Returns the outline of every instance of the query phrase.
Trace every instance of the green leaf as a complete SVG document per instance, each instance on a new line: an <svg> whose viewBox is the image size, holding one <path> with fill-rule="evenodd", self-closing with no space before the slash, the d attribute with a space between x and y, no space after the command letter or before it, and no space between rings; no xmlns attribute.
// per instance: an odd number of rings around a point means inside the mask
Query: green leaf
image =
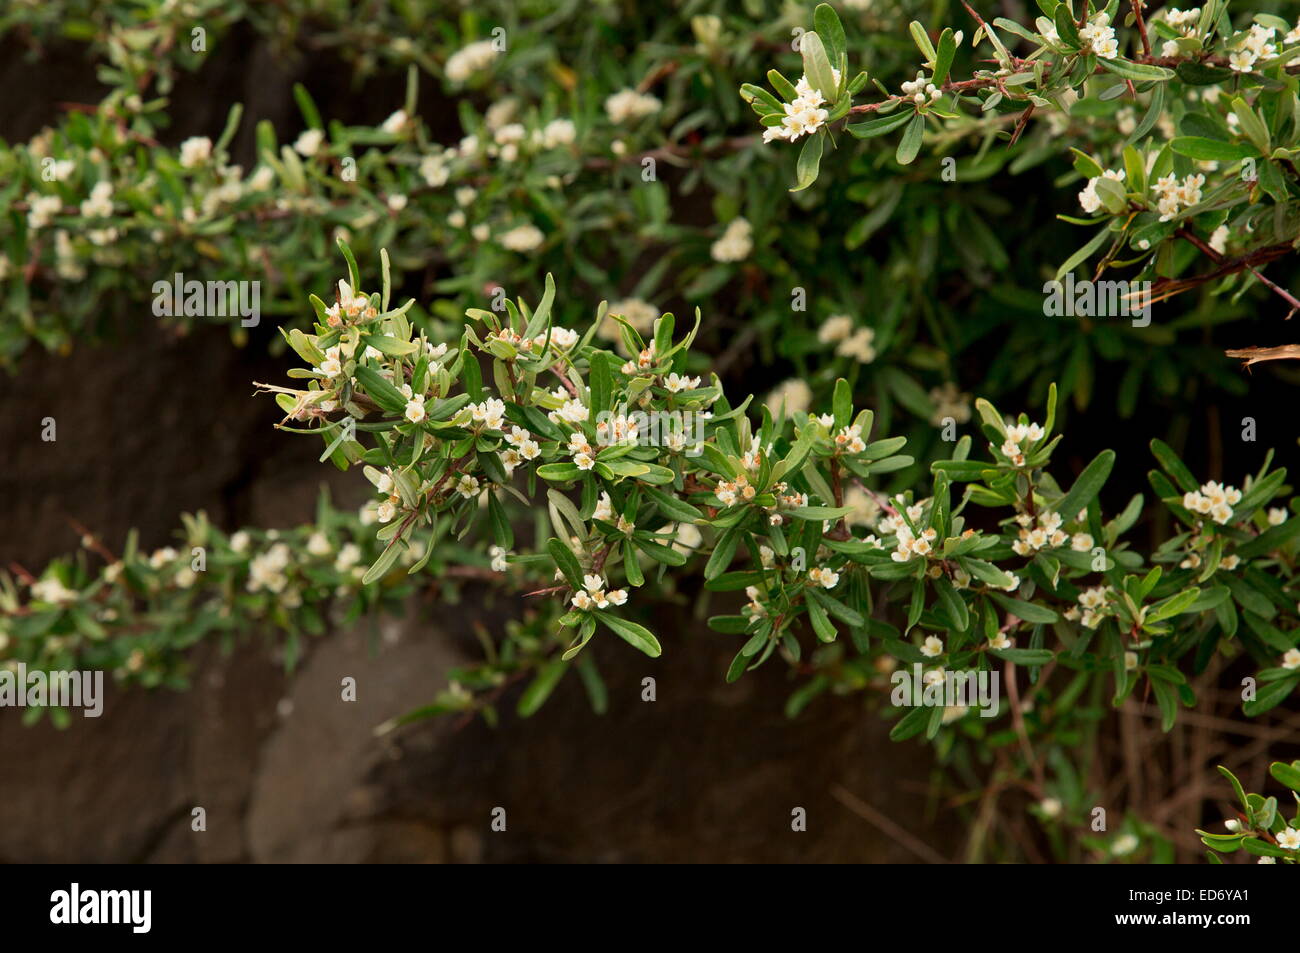
<svg viewBox="0 0 1300 953"><path fill-rule="evenodd" d="M899 142L896 152L896 161L902 165L907 165L914 161L919 152L922 142L925 124L924 118L917 112L913 117Z"/></svg>
<svg viewBox="0 0 1300 953"><path fill-rule="evenodd" d="M1000 593L988 593L992 598L1007 611L1026 622L1038 624L1056 623L1060 618L1057 612L1049 608L1004 595Z"/></svg>
<svg viewBox="0 0 1300 953"><path fill-rule="evenodd" d="M946 27L941 34L936 52L935 65L931 81L937 88L942 89L948 77L949 70L956 51L956 45L953 31Z"/></svg>
<svg viewBox="0 0 1300 953"><path fill-rule="evenodd" d="M362 579L363 585L368 585L376 581L385 575L393 565L406 547L399 539L393 539L367 571Z"/></svg>
<svg viewBox="0 0 1300 953"><path fill-rule="evenodd" d="M567 662L557 659L543 666L519 698L516 708L517 714L523 718L529 717L536 712L551 694L569 667Z"/></svg>
<svg viewBox="0 0 1300 953"><path fill-rule="evenodd" d="M490 519L493 529L496 544L506 550L512 549L514 544L514 537L512 528L503 506L494 493L488 493L488 503Z"/></svg>
<svg viewBox="0 0 1300 953"><path fill-rule="evenodd" d="M368 366L358 365L353 373L364 390L382 409L391 413L402 413L405 409L408 400L403 393L393 386L390 381Z"/></svg>
<svg viewBox="0 0 1300 953"><path fill-rule="evenodd" d="M1300 762L1293 764L1288 764L1281 762L1274 762L1270 767L1270 772L1276 780L1295 791L1300 793L1300 767L1296 767Z"/></svg>
<svg viewBox="0 0 1300 953"><path fill-rule="evenodd" d="M832 71L832 65L821 37L814 31L804 32L799 39L799 48L802 55L805 73L810 85L819 91L826 100L834 102L837 97L837 88Z"/></svg>
<svg viewBox="0 0 1300 953"><path fill-rule="evenodd" d="M703 514L691 505L661 490L651 487L644 487L643 492L657 507L667 517L681 522L692 523L703 518Z"/></svg>
<svg viewBox="0 0 1300 953"><path fill-rule="evenodd" d="M770 69L767 74L767 78L779 95L788 102L792 102L799 97L795 86L778 71L774 69Z"/></svg>
<svg viewBox="0 0 1300 953"><path fill-rule="evenodd" d="M1198 490L1198 483L1190 470L1170 447L1159 439L1153 439L1150 444L1151 449L1161 466L1175 481L1184 492L1194 492Z"/></svg>
<svg viewBox="0 0 1300 953"><path fill-rule="evenodd" d="M1093 459L1079 476L1069 492L1056 505L1055 510L1065 519L1070 519L1081 510L1086 508L1097 495L1109 475L1115 461L1115 453L1111 450L1104 450Z"/></svg>
<svg viewBox="0 0 1300 953"><path fill-rule="evenodd" d="M643 626L602 610L593 610L593 614L607 627L630 644L652 658L658 658L662 653L661 645L652 633Z"/></svg>
<svg viewBox="0 0 1300 953"><path fill-rule="evenodd" d="M1145 618L1145 624L1154 623L1186 612L1198 599L1201 590L1193 587L1179 592L1160 601L1149 607Z"/></svg>
<svg viewBox="0 0 1300 953"><path fill-rule="evenodd" d="M583 590L583 571L577 558L570 548L557 538L551 537L547 543L547 549L557 567L574 590Z"/></svg>
<svg viewBox="0 0 1300 953"><path fill-rule="evenodd" d="M740 536L739 526L733 526L722 533L717 542L704 570L705 579L712 579L725 571L733 560Z"/></svg>
<svg viewBox="0 0 1300 953"><path fill-rule="evenodd" d="M841 56L846 50L846 38L844 29L836 12L829 4L821 3L814 10L813 21L815 32L823 40L831 65L838 63ZM834 98L823 89L823 93L829 99Z"/></svg>
<svg viewBox="0 0 1300 953"><path fill-rule="evenodd" d="M1158 66L1130 62L1125 60L1098 58L1098 64L1107 70L1126 79L1138 82L1161 81L1167 81L1174 78L1175 74L1173 70Z"/></svg>
<svg viewBox="0 0 1300 953"><path fill-rule="evenodd" d="M919 706L912 709L898 721L891 730L889 736L892 741L902 741L921 733L928 722L931 711L928 707Z"/></svg>
<svg viewBox="0 0 1300 953"><path fill-rule="evenodd" d="M1044 649L1028 649L1007 648L990 650L992 654L1006 661L1029 667L1036 667L1050 663L1056 657L1052 651Z"/></svg>
<svg viewBox="0 0 1300 953"><path fill-rule="evenodd" d="M810 599L806 603L811 624L814 631L820 641L829 643L836 640L838 632L829 619L825 608L815 599Z"/></svg>
<svg viewBox="0 0 1300 953"><path fill-rule="evenodd" d="M831 596L821 589L810 587L805 590L807 596L830 614L834 616L853 628L858 628L865 625L866 621L860 613Z"/></svg>
<svg viewBox="0 0 1300 953"><path fill-rule="evenodd" d="M1230 69L1216 67L1201 63L1184 62L1177 65L1175 70L1181 80L1188 85L1199 86L1216 85L1231 79L1236 74Z"/></svg>
<svg viewBox="0 0 1300 953"><path fill-rule="evenodd" d="M1268 129L1264 122L1240 96L1232 100L1231 106L1234 113L1238 118L1241 130L1262 155L1266 156L1270 153L1271 143Z"/></svg>
<svg viewBox="0 0 1300 953"><path fill-rule="evenodd" d="M1260 688L1255 699L1244 703L1242 707L1243 713L1249 717L1255 717L1277 706L1288 697L1295 688L1299 679L1293 677L1275 682L1269 683Z"/></svg>
<svg viewBox="0 0 1300 953"><path fill-rule="evenodd" d="M915 116L911 110L902 110L889 115L881 116L859 123L846 126L847 131L858 139L867 139L877 137L888 133L902 126Z"/></svg>
<svg viewBox="0 0 1300 953"><path fill-rule="evenodd" d="M806 138L798 159L796 169L797 185L789 191L793 192L801 191L812 185L818 177L819 167L823 149L824 133L818 132Z"/></svg>
<svg viewBox="0 0 1300 953"><path fill-rule="evenodd" d="M1257 155L1256 150L1251 146L1241 143L1229 143L1196 136L1175 137L1170 142L1170 146L1175 153L1197 160L1232 162Z"/></svg>

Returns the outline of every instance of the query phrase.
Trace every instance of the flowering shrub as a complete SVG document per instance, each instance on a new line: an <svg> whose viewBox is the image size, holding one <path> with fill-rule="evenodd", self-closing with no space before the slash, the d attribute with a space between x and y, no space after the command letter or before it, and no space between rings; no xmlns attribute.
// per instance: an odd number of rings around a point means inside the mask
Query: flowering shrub
<svg viewBox="0 0 1300 953"><path fill-rule="evenodd" d="M553 606L554 630L504 667L537 670L519 707L534 711L601 627L653 658L664 651L658 635L632 617L670 579L696 569L724 607L743 589L747 602L713 616L709 625L739 642L727 680L777 657L809 677L789 700L792 715L820 694L885 687L898 664L916 667L922 692L943 684L950 672L1001 672L1011 687L1027 668L1028 690L1047 710L1030 722L1016 706L924 703L905 692L891 694L895 739L925 734L950 759L959 747L988 741L987 717L1005 717L1026 744L1065 753L1064 741L1096 717L1091 708L1055 702L1107 690L1116 706L1139 690L1154 696L1166 732L1197 698L1188 681L1216 656L1248 655L1261 666L1242 695L1241 711L1251 718L1283 702L1300 682L1294 562L1300 519L1273 502L1285 491L1285 472L1266 465L1237 487L1198 482L1166 444L1154 440L1153 490L1183 528L1146 558L1123 539L1142 511L1141 495L1108 520L1097 501L1116 455L1103 451L1065 488L1048 470L1058 442L1054 388L1042 423L1005 419L989 402L976 401L989 459L972 459L972 438L958 440L951 459L934 461L930 492L889 497L875 489L880 478L909 464L901 439L874 433L871 410L854 411L848 385L841 380L826 414L746 413L750 400L733 406L716 381L682 374L697 327L682 336L672 314L658 318L647 338L603 304L587 329L555 326L553 285L535 308L509 301L501 313L474 309L459 341L430 341L382 291L365 295L352 256L332 305L315 298L315 333L288 332L306 389L267 385L286 415L284 429L318 434L337 465L361 464L375 491L383 550L362 581L374 581L417 555L413 533L445 519L460 538L485 521L493 542L493 567ZM517 535L515 506L544 496L546 516L528 541ZM1025 758L1037 794L1063 808L1037 758ZM596 330L611 319L620 327L619 354L594 344ZM651 421L664 427L647 440Z"/></svg>
<svg viewBox="0 0 1300 953"><path fill-rule="evenodd" d="M967 4L975 25L972 48L987 40L992 62L960 80L951 74L964 34L946 27L935 42L916 20L910 30L922 58L922 69L894 93L877 80L872 101L855 105L853 99L868 88L865 71L850 79L844 28L829 4L817 6L813 31L801 37L804 74L794 85L776 69L767 75L778 96L750 83L739 92L760 117L766 143L804 139L799 153L796 190L806 189L817 179L826 141L833 139L838 119L852 136L865 140L900 132L894 158L902 166L916 161L929 132L941 152L956 140L997 137L1016 144L1033 119L1045 119L1052 134L1068 136L1077 121L1105 117L1112 122L1094 124L1081 149L1073 146L1075 172L1086 181L1077 201L1089 218L1066 218L1078 226L1101 228L1057 269L1056 280L1096 257L1095 276L1136 266L1135 280L1153 281L1138 301L1147 305L1212 281L1219 292L1235 288L1243 275L1278 294L1294 313L1300 302L1257 267L1287 254L1295 237L1295 158L1300 132L1293 120L1297 90L1290 71L1300 62L1300 25L1265 13L1234 27L1225 0L1209 0L1198 10L1163 9L1147 21L1138 2L1126 21L1136 28L1123 52L1114 25L1119 2L1093 6L1090 0L1046 0L1031 27L1000 17L988 23ZM1234 355L1263 360L1296 356L1285 348L1241 351ZM1197 257L1209 262L1197 273ZM1005 43L998 31L1016 38Z"/></svg>
<svg viewBox="0 0 1300 953"><path fill-rule="evenodd" d="M973 14L973 34L911 26L923 69L891 39L924 3L844 5L848 31L829 5L780 12L708 2L677 9L556 8L541 31L511 4L485 3L424 36L404 5L375 4L374 26L353 23L348 4L153 4L128 27L103 4L19 5L6 21L38 40L52 36L60 6L108 63L106 98L0 155L5 174L0 357L11 364L32 339L61 350L122 306L138 307L162 277L261 279L284 346L302 361L273 392L288 431L317 436L335 466L361 468L376 497L358 516L322 504L316 526L222 533L200 516L184 520L179 550L114 554L88 536L102 569L83 556L0 578L0 660L45 668L100 667L143 685L182 684L189 645L256 629L281 631L285 663L329 621L402 606L419 583L451 601L466 578L511 592L520 616L418 716L448 712L495 717L506 687L526 681L515 710L531 716L573 667L598 711L606 702L588 642L611 634L648 657L687 649L647 622L650 608L685 593L735 645L726 681L771 662L789 668L791 717L828 695L853 695L899 739L925 739L960 791L1027 798L1058 859L1162 860L1171 854L1168 825L1131 809L1110 839L1082 834L1113 773L1138 771L1107 718L1149 717L1169 734L1182 710L1257 718L1293 698L1300 676L1295 569L1300 521L1280 467L1203 481L1174 451L1176 426L1154 435L1151 489L1108 515L1101 504L1117 454L1107 449L1067 479L1058 451L1069 414L1103 390L1122 416L1186 404L1195 386L1237 395L1246 388L1209 333L1287 290L1262 270L1289 255L1295 237L1295 27L1268 14L1234 20L1220 0L1193 11L1104 8L1044 0L1032 26ZM257 128L247 172L233 157L243 111L233 107L224 128L164 147L176 74L203 61L183 40L198 16L217 38L241 21L349 60L361 75L408 71L408 92L377 125L326 121L304 87L294 90L305 129ZM1113 325L1046 306L1037 289L1089 263L1152 283L1136 303L1193 301L1177 320ZM1293 821L1242 792L1244 830L1206 841L1294 861ZM1022 209L1047 182L1069 186L1067 223L1095 230L1081 249L1044 229L1045 207ZM422 72L454 103L459 131L422 119L416 92ZM843 129L859 139L898 137L892 154L833 155ZM363 279L349 243L383 267L379 291ZM168 321L220 320L243 336L232 315L180 309ZM329 245L339 239L349 270L335 285ZM1030 392L1042 414L1002 414ZM1106 364L1121 365L1114 388L1097 388ZM993 691L952 695L967 675ZM575 72L570 49L596 59Z"/></svg>

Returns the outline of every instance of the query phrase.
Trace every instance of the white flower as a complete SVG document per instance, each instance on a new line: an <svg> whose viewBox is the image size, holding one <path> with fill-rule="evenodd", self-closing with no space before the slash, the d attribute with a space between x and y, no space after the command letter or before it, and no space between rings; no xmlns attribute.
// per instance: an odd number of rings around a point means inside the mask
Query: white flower
<svg viewBox="0 0 1300 953"><path fill-rule="evenodd" d="M274 170L267 166L258 166L251 177L246 181L246 189L249 193L264 191L272 187L274 183L275 175Z"/></svg>
<svg viewBox="0 0 1300 953"><path fill-rule="evenodd" d="M361 549L354 543L350 542L345 544L340 550L334 564L336 571L344 573L356 566L361 561Z"/></svg>
<svg viewBox="0 0 1300 953"><path fill-rule="evenodd" d="M309 537L306 547L308 553L315 556L322 556L327 555L332 552L332 548L328 538L323 532L316 531Z"/></svg>
<svg viewBox="0 0 1300 953"><path fill-rule="evenodd" d="M1247 48L1243 48L1229 54L1229 66L1233 71L1240 72L1250 72L1252 69L1257 59L1257 55L1251 50Z"/></svg>
<svg viewBox="0 0 1300 953"><path fill-rule="evenodd" d="M439 188L447 183L450 173L450 169L445 157L440 154L429 154L422 159L419 168L419 172L429 186L433 188Z"/></svg>
<svg viewBox="0 0 1300 953"><path fill-rule="evenodd" d="M1117 838L1111 848L1112 854L1116 856L1123 856L1131 853L1140 846L1140 841L1135 835L1126 833Z"/></svg>
<svg viewBox="0 0 1300 953"><path fill-rule="evenodd" d="M388 523L395 517L397 510L396 505L390 500L385 500L378 505L377 510L377 518L380 523Z"/></svg>
<svg viewBox="0 0 1300 953"><path fill-rule="evenodd" d="M1226 225L1219 225L1211 235L1208 243L1211 248L1220 254L1225 254L1227 241L1229 237L1229 232Z"/></svg>
<svg viewBox="0 0 1300 953"><path fill-rule="evenodd" d="M997 632L994 637L989 640L989 647L993 649L1004 649L1012 647L1013 643L1004 632Z"/></svg>
<svg viewBox="0 0 1300 953"><path fill-rule="evenodd" d="M34 230L48 226L52 221L54 216L62 212L62 199L56 195L45 196L34 193L30 193L27 198L29 208L27 221L30 228Z"/></svg>
<svg viewBox="0 0 1300 953"><path fill-rule="evenodd" d="M873 328L863 327L855 330L850 337L840 343L836 349L836 354L845 357L850 357L864 364L871 363L875 358L877 354L873 344L875 333Z"/></svg>
<svg viewBox="0 0 1300 953"><path fill-rule="evenodd" d="M605 100L604 107L611 122L618 124L633 121L656 112L661 108L661 101L653 95L639 93L632 89L624 89L610 96Z"/></svg>
<svg viewBox="0 0 1300 953"><path fill-rule="evenodd" d="M840 578L839 574L828 568L822 567L815 567L809 571L809 578L815 583L826 589L834 588L837 584Z"/></svg>
<svg viewBox="0 0 1300 953"><path fill-rule="evenodd" d="M575 143L577 134L576 127L572 120L560 118L551 121L537 133L535 133L535 138L544 149L552 149Z"/></svg>
<svg viewBox="0 0 1300 953"><path fill-rule="evenodd" d="M812 391L808 384L801 378L792 378L778 385L768 396L765 403L773 415L780 413L783 407L787 415L792 415L806 413L812 401Z"/></svg>
<svg viewBox="0 0 1300 953"><path fill-rule="evenodd" d="M508 250L518 252L528 252L536 249L543 243L545 236L543 232L532 224L522 224L511 229L497 237L501 245Z"/></svg>
<svg viewBox="0 0 1300 953"><path fill-rule="evenodd" d="M786 114L782 121L785 132L783 138L794 141L801 136L815 133L825 122L829 115L827 110L813 106L800 98L793 103L785 104L784 109Z"/></svg>
<svg viewBox="0 0 1300 953"><path fill-rule="evenodd" d="M549 412L548 417L554 422L563 421L572 424L578 424L586 421L589 416L589 410L579 399L573 398L567 400L562 406L555 411Z"/></svg>
<svg viewBox="0 0 1300 953"><path fill-rule="evenodd" d="M927 636L920 648L921 653L927 657L933 658L942 654L944 650L944 645L942 640L936 636Z"/></svg>
<svg viewBox="0 0 1300 953"><path fill-rule="evenodd" d="M318 152L325 138L323 131L318 129L308 129L301 133L293 144L293 149L304 157L312 157Z"/></svg>
<svg viewBox="0 0 1300 953"><path fill-rule="evenodd" d="M504 424L505 406L503 401L498 398L489 398L479 403L468 405L472 420L476 423L482 424L487 430L501 430Z"/></svg>
<svg viewBox="0 0 1300 953"><path fill-rule="evenodd" d="M425 399L424 395L416 394L408 402L405 409L405 415L406 419L413 423L419 423L426 419Z"/></svg>
<svg viewBox="0 0 1300 953"><path fill-rule="evenodd" d="M665 389L673 393L678 393L687 390L695 389L699 387L701 383L700 377L681 376L674 372L666 376L663 381Z"/></svg>
<svg viewBox="0 0 1300 953"><path fill-rule="evenodd" d="M82 216L89 218L98 218L111 216L113 211L112 197L113 191L112 183L105 181L100 181L92 188L90 197L81 203L80 210Z"/></svg>
<svg viewBox="0 0 1300 953"><path fill-rule="evenodd" d="M854 329L854 321L851 316L842 314L829 316L821 325L818 330L818 339L820 343L827 344L835 343L848 337Z"/></svg>
<svg viewBox="0 0 1300 953"><path fill-rule="evenodd" d="M1058 799L1049 797L1044 799L1039 803L1039 807L1042 813L1049 819L1055 818L1060 815L1062 808L1061 802Z"/></svg>
<svg viewBox="0 0 1300 953"><path fill-rule="evenodd" d="M230 538L229 544L232 550L237 553L242 553L246 551L250 542L250 537L247 531L241 530L233 534Z"/></svg>
<svg viewBox="0 0 1300 953"><path fill-rule="evenodd" d="M34 599L53 604L60 604L75 601L79 594L75 591L68 588L57 578L44 579L31 584L31 594Z"/></svg>
<svg viewBox="0 0 1300 953"><path fill-rule="evenodd" d="M407 125L409 121L408 115L404 109L399 109L391 114L382 124L381 128L384 132L392 134L400 133Z"/></svg>
<svg viewBox="0 0 1300 953"><path fill-rule="evenodd" d="M1300 669L1300 649L1296 648L1291 648L1284 654L1282 662L1282 668L1290 670Z"/></svg>
<svg viewBox="0 0 1300 953"><path fill-rule="evenodd" d="M1300 850L1300 830L1288 827L1282 831L1277 833L1276 838L1279 847L1289 850Z"/></svg>
<svg viewBox="0 0 1300 953"><path fill-rule="evenodd" d="M329 347L325 352L325 359L313 369L329 379L338 376L342 373L342 365L339 346Z"/></svg>
<svg viewBox="0 0 1300 953"><path fill-rule="evenodd" d="M149 560L150 567L156 570L162 568L173 561L178 557L175 549L169 546L156 550L151 556Z"/></svg>
<svg viewBox="0 0 1300 953"><path fill-rule="evenodd" d="M193 168L207 162L211 155L212 149L212 141L207 137L190 137L182 142L180 148L180 164L186 168Z"/></svg>
<svg viewBox="0 0 1300 953"><path fill-rule="evenodd" d="M469 474L462 474L456 485L456 491L466 498L469 499L476 497L479 491L480 485L478 479Z"/></svg>
<svg viewBox="0 0 1300 953"><path fill-rule="evenodd" d="M474 74L483 70L490 66L497 54L493 40L482 40L470 44L453 54L447 61L445 71L448 80L454 83L463 83Z"/></svg>
<svg viewBox="0 0 1300 953"><path fill-rule="evenodd" d="M711 245L711 256L716 261L725 263L741 261L748 257L752 249L752 227L746 218L738 217L729 223L723 235Z"/></svg>
<svg viewBox="0 0 1300 953"><path fill-rule="evenodd" d="M1286 521L1288 514L1287 509L1280 507L1269 508L1267 512L1267 522L1272 526L1276 526L1280 525Z"/></svg>

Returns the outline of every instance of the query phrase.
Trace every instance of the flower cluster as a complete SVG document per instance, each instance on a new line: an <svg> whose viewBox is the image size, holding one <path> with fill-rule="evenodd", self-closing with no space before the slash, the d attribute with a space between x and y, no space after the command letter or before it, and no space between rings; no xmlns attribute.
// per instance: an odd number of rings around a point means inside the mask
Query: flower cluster
<svg viewBox="0 0 1300 953"><path fill-rule="evenodd" d="M716 261L724 263L738 262L747 258L752 250L752 227L748 220L739 216L728 224L723 234L711 247L711 256Z"/></svg>
<svg viewBox="0 0 1300 953"><path fill-rule="evenodd" d="M818 342L825 344L836 344L836 356L850 357L862 364L868 364L875 360L877 353L874 345L875 331L869 327L855 327L854 319L848 315L839 314L828 317L818 329Z"/></svg>
<svg viewBox="0 0 1300 953"><path fill-rule="evenodd" d="M1081 621L1086 628L1096 629L1107 615L1113 614L1112 605L1115 598L1114 588L1108 586L1097 586L1086 589L1079 594L1076 606L1069 607L1063 612L1064 617L1072 621Z"/></svg>
<svg viewBox="0 0 1300 953"><path fill-rule="evenodd" d="M1034 517L1027 514L1019 514L1015 520L1019 526L1018 538L1011 545L1017 555L1027 556L1045 548L1058 548L1069 542L1074 551L1086 552L1092 550L1094 541L1090 534L1081 532L1070 535L1061 530L1063 520L1061 514L1054 512L1048 512L1039 515L1036 526ZM1080 513L1076 519L1081 522L1086 519L1086 513Z"/></svg>
<svg viewBox="0 0 1300 953"><path fill-rule="evenodd" d="M815 134L829 118L829 111L822 106L828 101L824 91L813 88L809 82L807 76L803 74L795 85L796 98L784 105L784 117L779 125L766 126L763 137L764 143L776 140L796 141L802 136ZM831 68L836 86L840 81L839 70Z"/></svg>
<svg viewBox="0 0 1300 953"><path fill-rule="evenodd" d="M1088 23L1078 30L1079 38L1084 47L1102 58L1112 59L1118 56L1119 52L1115 31L1111 25L1109 15L1103 11L1092 16Z"/></svg>
<svg viewBox="0 0 1300 953"><path fill-rule="evenodd" d="M628 594L624 589L613 589L606 591L606 582L601 575L587 574L583 580L584 589L575 592L570 600L574 608L585 611L593 608L604 609L611 605L620 606L627 602Z"/></svg>
<svg viewBox="0 0 1300 953"><path fill-rule="evenodd" d="M1045 435L1043 428L1035 423L1019 423L1006 426L1004 443L998 448L1000 453L1015 466L1022 468L1025 464L1025 451L1042 440Z"/></svg>
<svg viewBox="0 0 1300 953"><path fill-rule="evenodd" d="M901 85L903 96L919 106L940 99L943 95L942 90L935 86L922 71L918 71L914 79L910 81L904 81Z"/></svg>
<svg viewBox="0 0 1300 953"><path fill-rule="evenodd" d="M1160 214L1160 221L1169 221L1179 214L1181 209L1197 206L1202 200L1202 188L1205 182L1205 175L1198 173L1188 174L1180 183L1177 176L1171 173L1159 178L1153 187L1157 195L1157 209Z"/></svg>
<svg viewBox="0 0 1300 953"><path fill-rule="evenodd" d="M1241 491L1231 486L1226 486L1213 480L1202 485L1199 491L1190 491L1184 494L1182 501L1184 507L1193 513L1208 516L1218 525L1225 525L1233 519L1233 507L1239 503L1242 497Z"/></svg>

